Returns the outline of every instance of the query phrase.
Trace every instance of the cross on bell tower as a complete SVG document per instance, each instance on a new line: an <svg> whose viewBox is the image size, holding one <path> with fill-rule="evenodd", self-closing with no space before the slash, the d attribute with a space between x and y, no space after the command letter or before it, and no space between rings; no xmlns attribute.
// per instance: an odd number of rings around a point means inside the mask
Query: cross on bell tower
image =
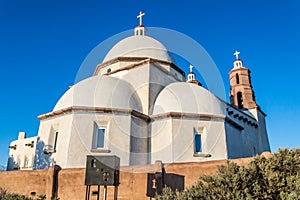
<svg viewBox="0 0 300 200"><path fill-rule="evenodd" d="M236 51L233 55L237 56L233 63L233 69L229 72L230 84L230 100L231 104L241 109L249 109L256 108L259 106L256 104L254 92L252 88L251 79L250 73L251 73L249 69L243 66L243 62L242 61L239 57L240 52Z"/></svg>
<svg viewBox="0 0 300 200"><path fill-rule="evenodd" d="M236 60L240 59L238 57L238 56L240 53L241 52L235 51L234 55L236 56Z"/></svg>
<svg viewBox="0 0 300 200"><path fill-rule="evenodd" d="M239 59L239 56L240 52L236 51L235 52L233 55L235 55L236 58L233 64L234 68L242 68L243 67L243 63L241 59Z"/></svg>
<svg viewBox="0 0 300 200"><path fill-rule="evenodd" d="M136 17L139 18L139 26L142 26L142 17L146 14L144 13L141 11L140 11L139 15Z"/></svg>
<svg viewBox="0 0 300 200"><path fill-rule="evenodd" d="M196 80L196 76L194 72L193 71L194 66L190 65L189 67L190 71L188 75L188 80L187 81L188 83L192 83L197 85L202 86L202 84Z"/></svg>
<svg viewBox="0 0 300 200"><path fill-rule="evenodd" d="M139 24L134 30L134 35L137 36L145 36L146 34L145 28L142 23L143 23L143 16L145 16L145 12L144 14L141 10L139 14L137 17L138 19L139 17Z"/></svg>

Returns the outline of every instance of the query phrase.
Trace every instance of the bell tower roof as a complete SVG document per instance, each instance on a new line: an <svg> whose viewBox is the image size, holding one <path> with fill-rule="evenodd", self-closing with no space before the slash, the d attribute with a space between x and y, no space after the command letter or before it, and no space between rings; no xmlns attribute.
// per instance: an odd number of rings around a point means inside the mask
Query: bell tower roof
<svg viewBox="0 0 300 200"><path fill-rule="evenodd" d="M233 69L244 68L243 63L243 62L239 57L240 52L236 51L235 51L233 55L237 56L236 57L236 58L233 63Z"/></svg>

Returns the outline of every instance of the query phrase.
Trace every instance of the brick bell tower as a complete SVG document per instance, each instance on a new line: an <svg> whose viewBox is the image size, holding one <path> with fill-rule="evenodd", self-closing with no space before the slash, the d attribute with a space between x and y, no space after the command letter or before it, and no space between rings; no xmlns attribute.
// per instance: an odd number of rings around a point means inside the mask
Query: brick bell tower
<svg viewBox="0 0 300 200"><path fill-rule="evenodd" d="M229 73L230 83L230 99L231 105L233 105L239 108L240 109L249 109L258 108L258 105L256 104L254 92L252 88L251 81L250 73L251 73L249 69L243 66L243 61L238 57L240 53L241 52L235 51L234 55L237 57L233 63L234 67L233 68Z"/></svg>

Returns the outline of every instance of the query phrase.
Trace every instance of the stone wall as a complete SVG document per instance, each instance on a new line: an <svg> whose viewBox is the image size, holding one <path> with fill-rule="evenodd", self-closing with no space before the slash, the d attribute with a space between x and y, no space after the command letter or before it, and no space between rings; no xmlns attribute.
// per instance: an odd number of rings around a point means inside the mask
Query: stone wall
<svg viewBox="0 0 300 200"><path fill-rule="evenodd" d="M60 200L84 200L86 188L84 184L85 178L85 169L81 168L71 169L61 169L57 166L54 166L47 170L23 171L16 171L0 172L0 187L4 187L10 192L22 194L30 196L42 194L46 194L48 199L57 194ZM160 162L150 165L145 165L121 167L120 178L120 184L118 188L118 200L127 200L136 199L140 200L151 198L146 196L149 173L163 172L172 175L169 177L179 178L184 181L182 186L190 186L197 181L199 176L205 174L210 174L216 172L217 166L220 165L226 164L227 160L215 161L188 163L181 163L163 164ZM244 165L248 164L250 158L232 160L240 165ZM114 189L113 187L108 187L108 199L113 199ZM97 187L94 185L91 189L91 193L90 200L96 199L97 195L92 195L93 191L97 191ZM100 187L100 199L103 199L103 187ZM176 180L171 180L175 184Z"/></svg>

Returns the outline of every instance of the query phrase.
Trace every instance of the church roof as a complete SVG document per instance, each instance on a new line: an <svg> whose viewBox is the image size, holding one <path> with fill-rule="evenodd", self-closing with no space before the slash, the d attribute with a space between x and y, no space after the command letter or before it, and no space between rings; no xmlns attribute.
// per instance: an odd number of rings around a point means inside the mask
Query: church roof
<svg viewBox="0 0 300 200"><path fill-rule="evenodd" d="M129 37L128 37L120 41L108 52L103 61L104 62L105 62L118 57L147 57L156 59L164 61L173 62L173 60L166 48L162 43L151 37L150 37L143 35L137 35Z"/></svg>
<svg viewBox="0 0 300 200"><path fill-rule="evenodd" d="M214 95L210 92L202 87L197 86L197 85L184 82L177 82L169 85L162 90L156 100L154 107L153 114L156 115L172 112L187 113L202 114L225 115L225 104Z"/></svg>
<svg viewBox="0 0 300 200"><path fill-rule="evenodd" d="M138 111L142 111L140 100L136 93L134 89L130 84L125 81L113 77L107 76L99 76L94 76L84 80L71 87L60 99L57 103L53 110L53 111L57 111L65 108L77 106L94 108L111 108L128 109L132 109Z"/></svg>

